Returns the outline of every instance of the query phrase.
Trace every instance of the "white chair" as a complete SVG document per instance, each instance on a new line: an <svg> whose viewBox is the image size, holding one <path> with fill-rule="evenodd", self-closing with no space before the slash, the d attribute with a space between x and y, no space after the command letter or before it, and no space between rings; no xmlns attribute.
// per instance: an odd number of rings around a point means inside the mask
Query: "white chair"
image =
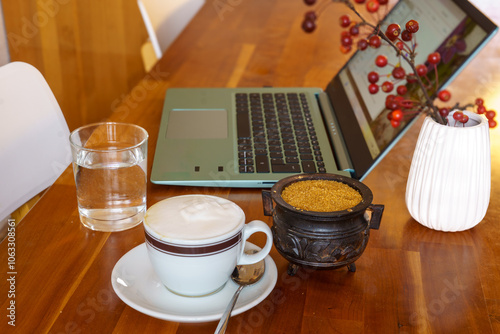
<svg viewBox="0 0 500 334"><path fill-rule="evenodd" d="M154 53L154 60L148 60L148 44L145 45L141 51L144 59L146 70L157 60L161 58L163 54L170 45L177 37L196 14L206 1L204 0L137 0L139 8L145 24Z"/></svg>
<svg viewBox="0 0 500 334"><path fill-rule="evenodd" d="M35 68L27 63L13 62L0 67L0 241L5 232L7 223L11 213L52 184L68 166L71 161L71 154L69 142L69 130L61 110L50 88L41 73Z"/></svg>

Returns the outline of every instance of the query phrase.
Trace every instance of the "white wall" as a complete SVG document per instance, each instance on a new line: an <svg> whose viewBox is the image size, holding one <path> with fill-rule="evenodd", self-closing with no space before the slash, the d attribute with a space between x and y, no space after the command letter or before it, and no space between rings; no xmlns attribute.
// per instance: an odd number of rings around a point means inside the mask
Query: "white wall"
<svg viewBox="0 0 500 334"><path fill-rule="evenodd" d="M3 16L2 5L1 0L0 1L0 66L1 66L9 62L9 56L8 47L5 29L4 21Z"/></svg>

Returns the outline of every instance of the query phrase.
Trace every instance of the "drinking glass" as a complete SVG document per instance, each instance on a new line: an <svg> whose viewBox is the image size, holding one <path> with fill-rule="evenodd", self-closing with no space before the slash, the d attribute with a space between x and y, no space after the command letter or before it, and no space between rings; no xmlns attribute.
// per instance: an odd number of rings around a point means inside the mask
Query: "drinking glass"
<svg viewBox="0 0 500 334"><path fill-rule="evenodd" d="M147 148L148 134L143 128L132 124L105 122L90 124L76 129L70 135L70 139L73 161L73 167L80 220L84 226L92 230L111 232L125 230L135 226L142 222L146 209L147 161Z"/></svg>

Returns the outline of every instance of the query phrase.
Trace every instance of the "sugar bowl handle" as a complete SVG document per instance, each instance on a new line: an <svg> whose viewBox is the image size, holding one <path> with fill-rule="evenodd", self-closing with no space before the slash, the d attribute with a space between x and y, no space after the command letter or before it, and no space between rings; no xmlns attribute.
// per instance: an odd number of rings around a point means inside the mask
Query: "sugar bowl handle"
<svg viewBox="0 0 500 334"><path fill-rule="evenodd" d="M264 213L265 216L272 216L273 214L273 202L272 198L271 191L267 190L263 190L262 193L262 197Z"/></svg>
<svg viewBox="0 0 500 334"><path fill-rule="evenodd" d="M376 204L372 204L366 209L365 214L365 218L366 216L368 223L369 221L369 228L372 229L378 230L379 229L384 209L384 205Z"/></svg>

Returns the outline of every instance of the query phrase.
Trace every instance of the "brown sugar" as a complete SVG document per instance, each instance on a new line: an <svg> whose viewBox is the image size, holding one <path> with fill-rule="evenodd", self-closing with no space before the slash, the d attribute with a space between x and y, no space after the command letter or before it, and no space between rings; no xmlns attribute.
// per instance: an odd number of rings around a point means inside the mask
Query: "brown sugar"
<svg viewBox="0 0 500 334"><path fill-rule="evenodd" d="M346 210L355 206L361 202L362 197L358 191L343 183L330 180L306 180L296 182L288 186L282 191L281 196L286 202L297 209L302 210L321 212L329 212Z"/></svg>

